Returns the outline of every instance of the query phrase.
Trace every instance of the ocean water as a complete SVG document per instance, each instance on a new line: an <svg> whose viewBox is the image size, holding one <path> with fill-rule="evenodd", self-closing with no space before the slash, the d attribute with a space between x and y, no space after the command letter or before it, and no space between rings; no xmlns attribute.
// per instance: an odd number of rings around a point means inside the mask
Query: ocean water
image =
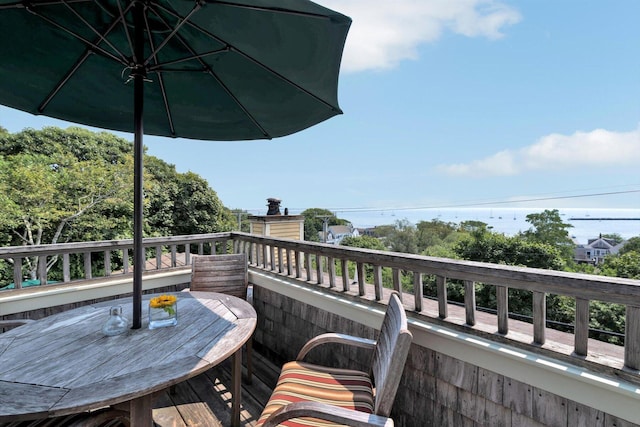
<svg viewBox="0 0 640 427"><path fill-rule="evenodd" d="M395 211L389 210L362 212L335 212L339 218L349 220L356 228L367 228L379 225L393 224L397 221L406 219L414 225L420 221L430 221L436 219L445 222L459 223L468 220L476 220L486 223L496 232L500 232L510 236L529 229L531 225L526 220L526 215L533 213L540 213L549 208L460 208L454 209L428 209ZM558 208L562 221L573 226L568 232L578 243L587 243L589 239L596 238L601 234L618 234L626 239L633 237L640 236L640 209L594 209L576 208L564 209Z"/></svg>

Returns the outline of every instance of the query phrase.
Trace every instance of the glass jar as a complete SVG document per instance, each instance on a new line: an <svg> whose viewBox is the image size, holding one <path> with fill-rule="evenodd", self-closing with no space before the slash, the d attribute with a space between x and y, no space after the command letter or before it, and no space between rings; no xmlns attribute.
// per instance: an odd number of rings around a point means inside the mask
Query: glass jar
<svg viewBox="0 0 640 427"><path fill-rule="evenodd" d="M102 331L106 336L113 336L121 334L125 332L128 328L128 322L127 318L122 315L122 306L114 306L109 309L109 317L107 321L103 326Z"/></svg>
<svg viewBox="0 0 640 427"><path fill-rule="evenodd" d="M173 295L161 295L150 300L149 307L149 329L153 329L170 326L174 326L178 324L177 303L177 296Z"/></svg>

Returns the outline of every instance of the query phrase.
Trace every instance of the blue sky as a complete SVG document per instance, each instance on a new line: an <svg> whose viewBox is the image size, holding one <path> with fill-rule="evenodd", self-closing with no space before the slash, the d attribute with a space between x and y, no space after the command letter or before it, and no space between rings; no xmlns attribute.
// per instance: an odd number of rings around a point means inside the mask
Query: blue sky
<svg viewBox="0 0 640 427"><path fill-rule="evenodd" d="M395 211L401 216L403 208L439 208L469 206L568 208L640 208L640 3L636 0L536 0L514 1L451 0L319 0L321 4L344 13L353 19L344 55L338 95L344 114L294 135L269 141L217 142L145 137L148 153L175 165L179 172L193 171L206 179L227 207L246 209L255 214L266 214L266 198L277 196L292 214L311 207L333 209L348 218L348 211L366 208ZM71 124L0 107L0 125L12 132L51 125L68 128ZM132 135L118 134L132 140Z"/></svg>

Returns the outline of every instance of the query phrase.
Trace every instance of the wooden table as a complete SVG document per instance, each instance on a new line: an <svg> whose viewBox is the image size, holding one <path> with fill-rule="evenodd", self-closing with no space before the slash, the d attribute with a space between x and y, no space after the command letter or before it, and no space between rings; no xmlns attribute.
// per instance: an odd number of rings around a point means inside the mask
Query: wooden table
<svg viewBox="0 0 640 427"><path fill-rule="evenodd" d="M241 349L256 327L256 313L249 303L241 299L217 293L201 292L178 292L178 326L149 330L147 316L143 316L142 329L130 330L121 335L107 337L102 334L101 328L108 318L110 306L121 305L125 316L131 321L132 313L132 302L130 298L82 307L50 316L0 335L0 421L26 420L77 413L112 405L123 404L129 410L132 426L152 426L152 394L196 375L232 356L233 388L232 421L234 426L239 425L240 407ZM151 294L143 297L143 308L147 307Z"/></svg>

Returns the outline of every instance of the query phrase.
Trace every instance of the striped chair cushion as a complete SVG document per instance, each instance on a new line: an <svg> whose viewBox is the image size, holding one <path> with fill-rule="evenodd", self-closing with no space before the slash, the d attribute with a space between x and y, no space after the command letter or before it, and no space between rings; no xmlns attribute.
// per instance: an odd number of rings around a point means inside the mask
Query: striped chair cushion
<svg viewBox="0 0 640 427"><path fill-rule="evenodd" d="M302 362L290 362L284 365L276 386L258 422L258 426L262 425L271 414L281 407L293 402L306 401L320 402L373 414L374 403L372 382L366 373L354 370L334 369ZM280 425L291 427L314 426L335 426L337 425L323 420L311 418L294 418Z"/></svg>

